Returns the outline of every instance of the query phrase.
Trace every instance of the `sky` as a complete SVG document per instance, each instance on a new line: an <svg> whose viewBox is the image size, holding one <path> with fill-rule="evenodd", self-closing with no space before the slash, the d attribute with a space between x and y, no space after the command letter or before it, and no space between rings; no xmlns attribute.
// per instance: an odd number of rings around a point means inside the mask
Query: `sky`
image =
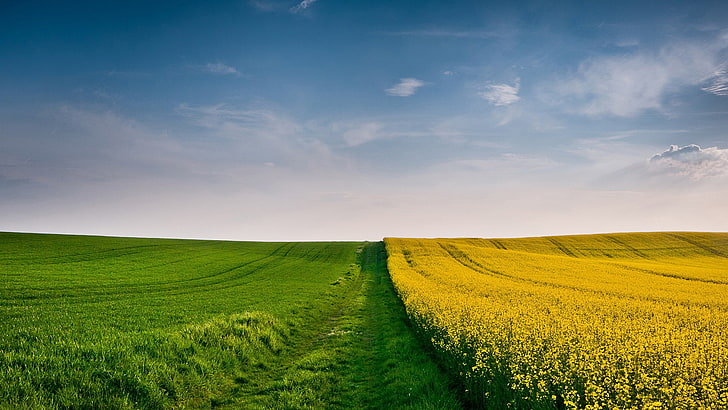
<svg viewBox="0 0 728 410"><path fill-rule="evenodd" d="M728 231L728 2L724 1L366 1L303 0L169 1L0 1L0 231L277 241L320 240L378 240L384 237L511 237L631 231Z"/></svg>

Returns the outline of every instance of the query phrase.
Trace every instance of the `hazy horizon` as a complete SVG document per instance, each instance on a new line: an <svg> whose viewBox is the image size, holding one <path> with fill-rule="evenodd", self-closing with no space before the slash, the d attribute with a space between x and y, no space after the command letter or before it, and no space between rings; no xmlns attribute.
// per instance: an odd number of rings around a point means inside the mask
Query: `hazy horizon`
<svg viewBox="0 0 728 410"><path fill-rule="evenodd" d="M328 0L238 0L214 2L79 1L68 4L40 0L0 5L0 90L0 231L261 241L379 240L384 237L519 237L616 232L689 231L728 232L728 2L516 2L455 1L339 2Z"/></svg>

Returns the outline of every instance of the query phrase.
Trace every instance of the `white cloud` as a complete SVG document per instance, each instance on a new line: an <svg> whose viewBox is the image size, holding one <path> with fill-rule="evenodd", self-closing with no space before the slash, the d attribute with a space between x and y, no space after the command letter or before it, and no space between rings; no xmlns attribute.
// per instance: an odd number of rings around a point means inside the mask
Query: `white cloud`
<svg viewBox="0 0 728 410"><path fill-rule="evenodd" d="M517 78L514 85L503 84L487 85L483 91L478 92L479 96L488 101L492 104L498 106L504 106L516 103L521 99L518 95L520 87L520 79Z"/></svg>
<svg viewBox="0 0 728 410"><path fill-rule="evenodd" d="M720 149L716 147L704 148L694 144L691 144L686 146L680 147L673 145L667 150L659 154L654 155L649 162L649 170L654 173L664 173L675 175L684 176L696 181L711 177L728 176L728 149Z"/></svg>
<svg viewBox="0 0 728 410"><path fill-rule="evenodd" d="M218 62L216 63L207 63L203 68L204 71L215 74L228 75L240 75L241 73L235 68L231 66Z"/></svg>
<svg viewBox="0 0 728 410"><path fill-rule="evenodd" d="M402 78L399 83L390 88L386 89L385 91L388 95L393 96L406 97L414 95L419 88L425 85L425 82L422 81L415 78Z"/></svg>
<svg viewBox="0 0 728 410"><path fill-rule="evenodd" d="M596 116L608 115L626 117L634 116L646 110L662 108L667 95L688 86L698 86L712 79L714 84L704 89L709 92L718 93L725 91L725 83L721 83L722 74L718 69L720 52L728 47L728 40L719 39L709 44L676 43L663 48L656 53L642 52L625 55L599 57L582 62L572 78L555 82L547 87L547 100L554 105L562 105L568 110L587 115Z"/></svg>
<svg viewBox="0 0 728 410"><path fill-rule="evenodd" d="M657 161L693 157L695 153L700 153L702 150L698 145L694 144L690 144L690 145L679 147L676 145L671 145L670 148L662 153L654 155L651 159L651 161Z"/></svg>
<svg viewBox="0 0 728 410"><path fill-rule="evenodd" d="M318 0L303 0L295 6L289 10L293 13L298 13L302 12L307 9Z"/></svg>

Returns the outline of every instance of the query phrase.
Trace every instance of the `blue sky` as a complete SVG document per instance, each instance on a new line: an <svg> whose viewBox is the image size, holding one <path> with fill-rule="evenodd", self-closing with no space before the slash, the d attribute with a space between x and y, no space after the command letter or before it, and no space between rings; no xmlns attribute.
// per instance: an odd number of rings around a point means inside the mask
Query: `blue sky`
<svg viewBox="0 0 728 410"><path fill-rule="evenodd" d="M728 231L728 61L728 3L721 1L643 1L575 2L242 0L213 2L185 1L3 2L0 11L0 230L255 240L375 240L385 236L467 236L494 237L625 231L680 230Z"/></svg>

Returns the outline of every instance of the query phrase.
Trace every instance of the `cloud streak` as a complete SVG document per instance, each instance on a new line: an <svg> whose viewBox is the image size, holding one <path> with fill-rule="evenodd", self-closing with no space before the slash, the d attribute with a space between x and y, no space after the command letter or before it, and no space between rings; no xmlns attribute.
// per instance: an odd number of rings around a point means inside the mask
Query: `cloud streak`
<svg viewBox="0 0 728 410"><path fill-rule="evenodd" d="M303 14L308 11L317 0L305 0L299 1L294 5L290 7L291 1L283 0L248 0L248 5L261 12L272 13L277 13L286 12L294 14Z"/></svg>
<svg viewBox="0 0 728 410"><path fill-rule="evenodd" d="M415 78L402 78L399 83L385 90L386 94L391 96L408 97L414 95L420 87L424 86L425 82L422 81Z"/></svg>
<svg viewBox="0 0 728 410"><path fill-rule="evenodd" d="M715 76L711 80L711 84L701 89L704 91L720 96L728 96L728 65L727 65L716 71Z"/></svg>
<svg viewBox="0 0 728 410"><path fill-rule="evenodd" d="M225 75L240 75L241 73L235 68L231 66L219 62L215 63L208 63L203 67L203 71L214 74Z"/></svg>
<svg viewBox="0 0 728 410"><path fill-rule="evenodd" d="M487 85L483 91L478 92L479 96L492 104L496 106L505 106L513 104L520 100L518 94L520 87L520 79L517 78L514 85L502 84Z"/></svg>
<svg viewBox="0 0 728 410"><path fill-rule="evenodd" d="M291 13L300 13L306 10L318 0L303 0L295 6L290 8Z"/></svg>

